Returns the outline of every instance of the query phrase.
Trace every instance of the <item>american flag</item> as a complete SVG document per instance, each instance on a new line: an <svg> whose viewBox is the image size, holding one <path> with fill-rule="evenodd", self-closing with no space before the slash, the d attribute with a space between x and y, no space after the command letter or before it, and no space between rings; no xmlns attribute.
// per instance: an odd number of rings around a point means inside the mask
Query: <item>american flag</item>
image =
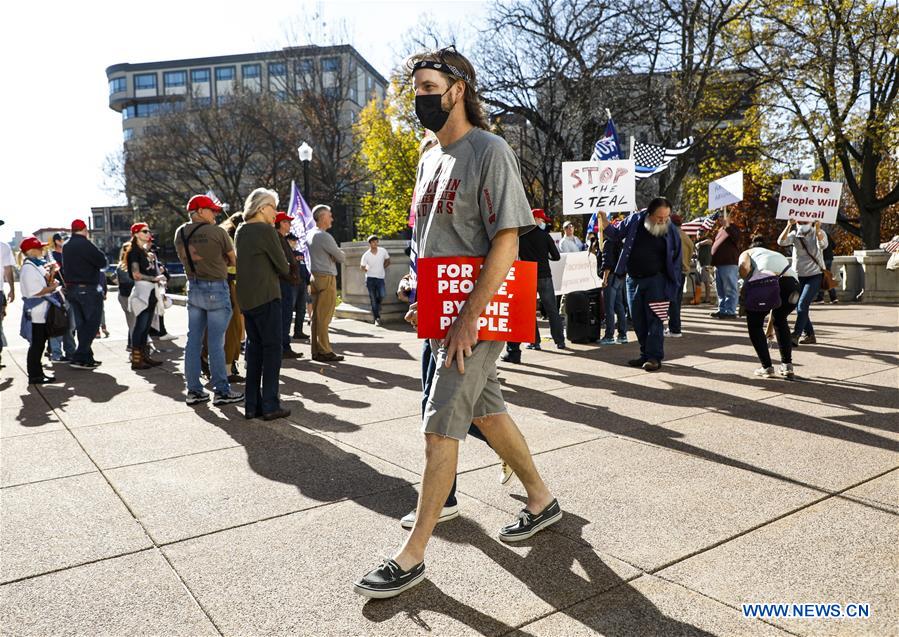
<svg viewBox="0 0 899 637"><path fill-rule="evenodd" d="M880 249L892 253L899 252L899 239L894 238L893 240L880 244Z"/></svg>
<svg viewBox="0 0 899 637"><path fill-rule="evenodd" d="M719 215L718 210L712 214L683 223L681 228L687 235L696 236L701 232L710 230L714 225Z"/></svg>
<svg viewBox="0 0 899 637"><path fill-rule="evenodd" d="M648 303L651 312L657 316L662 323L666 323L668 319L669 301L665 300L666 301L656 301Z"/></svg>
<svg viewBox="0 0 899 637"><path fill-rule="evenodd" d="M635 176L637 180L649 177L665 170L674 158L686 152L694 144L694 138L690 136L680 141L671 148L640 142L634 142L633 154L632 158L635 162Z"/></svg>
<svg viewBox="0 0 899 637"><path fill-rule="evenodd" d="M288 215L294 218L291 224L291 233L298 237L298 248L304 255L306 266L311 269L311 261L308 249L307 234L316 227L311 211L300 190L293 180L292 180Z"/></svg>
<svg viewBox="0 0 899 637"><path fill-rule="evenodd" d="M222 208L223 204L216 195L212 189L210 189L204 194L208 197L218 206Z"/></svg>

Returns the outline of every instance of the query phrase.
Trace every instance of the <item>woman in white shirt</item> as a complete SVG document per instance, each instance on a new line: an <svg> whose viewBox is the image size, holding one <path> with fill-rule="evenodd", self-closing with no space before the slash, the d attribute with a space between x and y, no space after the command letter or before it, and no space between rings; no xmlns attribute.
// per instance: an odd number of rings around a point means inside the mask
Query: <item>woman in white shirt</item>
<svg viewBox="0 0 899 637"><path fill-rule="evenodd" d="M794 310L799 297L799 281L789 259L782 254L766 248L764 238L757 235L752 238L750 248L741 254L738 263L740 276L746 281L758 274L779 276L781 306L771 311L776 336L781 356L780 375L785 378L793 378L792 351L791 333L787 318ZM749 336L762 366L753 373L758 377L774 377L774 371L764 329L764 321L769 312L751 311L747 310L746 313Z"/></svg>
<svg viewBox="0 0 899 637"><path fill-rule="evenodd" d="M24 239L20 244L20 250L24 258L20 272L20 291L24 302L23 331L27 334L26 326L30 323L30 344L27 355L27 371L30 384L43 384L55 382L55 378L46 375L41 364L41 358L48 339L46 327L47 314L50 304L48 297L56 292L58 283L54 276L58 267L55 263L49 264L42 258L44 244L33 235Z"/></svg>

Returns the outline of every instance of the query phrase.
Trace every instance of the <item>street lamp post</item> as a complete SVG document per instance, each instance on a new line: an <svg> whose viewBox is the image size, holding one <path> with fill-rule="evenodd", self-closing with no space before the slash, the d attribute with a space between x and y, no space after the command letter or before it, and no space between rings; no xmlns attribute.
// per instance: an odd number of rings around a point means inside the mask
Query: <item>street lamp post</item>
<svg viewBox="0 0 899 637"><path fill-rule="evenodd" d="M305 141L297 148L299 158L303 165L303 174L304 178L303 191L305 199L309 197L308 182L308 170L309 164L312 158L313 148Z"/></svg>

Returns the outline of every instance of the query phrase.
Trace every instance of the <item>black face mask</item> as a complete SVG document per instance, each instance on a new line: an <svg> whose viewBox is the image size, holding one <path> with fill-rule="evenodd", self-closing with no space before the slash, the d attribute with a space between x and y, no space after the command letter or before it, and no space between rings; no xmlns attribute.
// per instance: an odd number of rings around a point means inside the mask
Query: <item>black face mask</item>
<svg viewBox="0 0 899 637"><path fill-rule="evenodd" d="M449 112L443 110L441 102L443 97L449 89L441 95L426 95L416 96L415 101L415 108L416 114L421 124L426 128L436 133L443 128L447 121L449 116Z"/></svg>

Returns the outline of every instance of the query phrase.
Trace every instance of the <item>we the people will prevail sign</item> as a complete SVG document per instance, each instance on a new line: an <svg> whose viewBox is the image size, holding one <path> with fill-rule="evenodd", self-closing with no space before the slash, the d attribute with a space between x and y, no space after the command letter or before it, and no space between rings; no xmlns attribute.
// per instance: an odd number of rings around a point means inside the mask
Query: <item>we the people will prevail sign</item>
<svg viewBox="0 0 899 637"><path fill-rule="evenodd" d="M783 180L776 215L776 219L794 219L798 221L819 221L826 224L835 223L841 197L842 183L838 182L813 181L808 180Z"/></svg>

